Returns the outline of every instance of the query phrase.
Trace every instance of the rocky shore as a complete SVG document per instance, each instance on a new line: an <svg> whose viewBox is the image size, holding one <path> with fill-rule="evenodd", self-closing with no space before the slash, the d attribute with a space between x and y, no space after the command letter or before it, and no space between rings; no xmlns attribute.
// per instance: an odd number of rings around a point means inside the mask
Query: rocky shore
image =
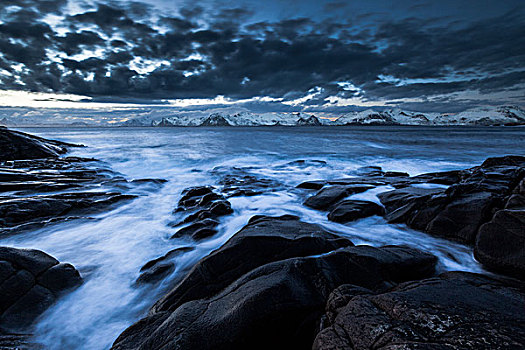
<svg viewBox="0 0 525 350"><path fill-rule="evenodd" d="M145 179L130 181L95 159L63 156L70 148L83 146L45 139L24 133L0 127L0 237L22 234L29 230L44 227L65 221L93 219L91 215L110 210L116 206L137 197L126 192L132 188L146 184L158 186L162 186L163 180ZM60 262L53 257L37 249L22 249L0 246L0 348L32 348L36 346L27 341L35 320L61 296L82 284L80 273L70 264ZM123 192L105 191L106 185L121 188Z"/></svg>
<svg viewBox="0 0 525 350"><path fill-rule="evenodd" d="M488 272L481 274L442 270L432 252L415 249L407 242L377 247L359 245L318 225L306 222L293 215L269 216L255 215L221 246L173 279L177 257L195 249L195 244L179 247L144 264L137 279L129 284L143 287L163 281L172 286L151 308L147 315L124 331L114 342L112 349L373 349L523 349L525 345L525 156L507 156L488 159L479 166L468 169L411 176L401 172L388 172L376 166L361 168L346 178L311 180L298 184L296 190L304 199L305 206L323 213L333 222L346 223L372 216L381 216L389 223L406 226L442 238L470 246L475 257ZM72 145L42 139L0 128L0 235L12 235L66 220L82 220L134 198L127 190L145 183L161 186L162 180L129 181L97 160L63 157L64 152ZM3 297L0 303L0 348L31 347L15 334L29 333L36 318L58 298L83 282L76 268L39 251L0 247L0 290ZM183 239L197 244L216 237L220 223L233 215L232 197L253 196L283 188L281 183L244 172L241 168L214 168L217 183L184 189L173 209L174 219L169 225L172 239ZM386 185L395 189L379 193L377 203L347 197ZM109 183L121 188L122 192L93 191ZM297 161L297 167L309 161Z"/></svg>
<svg viewBox="0 0 525 350"><path fill-rule="evenodd" d="M356 246L350 241L291 215L277 217L255 216L220 248L201 260L165 295L153 306L147 316L126 330L114 343L113 349L302 349L368 349L372 348L443 349L519 349L525 347L525 283L525 194L524 189L525 157L508 156L488 159L480 166L464 170L427 174L411 177L405 173L384 171L378 167L360 168L354 176L341 179L307 181L296 186L307 192L316 191L305 199L304 205L327 213L328 220L343 223L374 215L384 216L388 222L401 223L429 234L470 245L477 259L488 269L509 277L458 272L440 272L436 270L437 259L431 254L404 245L376 247L362 245ZM280 185L244 174L240 168L226 174L217 169L221 175L218 187L198 187L185 189L175 212L188 211L187 217L173 226L185 225L173 236L187 235L195 240L212 236L216 217L230 214L230 209L215 214L209 209L218 206L230 208L226 199L237 194L260 194ZM367 201L346 199L349 195L366 191L385 184L396 188L378 195L382 205ZM168 264L170 253L147 264L147 270Z"/></svg>

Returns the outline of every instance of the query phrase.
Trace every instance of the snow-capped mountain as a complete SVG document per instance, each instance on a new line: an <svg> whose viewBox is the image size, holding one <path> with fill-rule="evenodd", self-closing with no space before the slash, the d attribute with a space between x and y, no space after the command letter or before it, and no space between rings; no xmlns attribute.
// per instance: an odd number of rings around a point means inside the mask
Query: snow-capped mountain
<svg viewBox="0 0 525 350"><path fill-rule="evenodd" d="M380 111L368 110L360 112L355 112L344 115L335 120L334 124L339 125L428 125L432 124L432 120L437 114L425 113L421 113L401 110L399 109L390 109L388 110Z"/></svg>
<svg viewBox="0 0 525 350"><path fill-rule="evenodd" d="M519 107L515 106L501 106L499 107L485 107L472 109L452 115L440 115L433 119L433 124L438 125L477 125L484 126L507 125L525 125L525 111Z"/></svg>
<svg viewBox="0 0 525 350"><path fill-rule="evenodd" d="M510 125L525 125L525 111L516 106L501 106L499 107L487 107L471 109L455 114L423 113L415 112L398 109L391 109L382 111L368 110L360 112L355 112L343 115L334 121L334 125L467 125L474 126L478 125L485 126Z"/></svg>
<svg viewBox="0 0 525 350"><path fill-rule="evenodd" d="M296 125L301 126L320 126L322 125L318 118L313 115L312 115L309 117L305 118L301 117L296 121Z"/></svg>
<svg viewBox="0 0 525 350"><path fill-rule="evenodd" d="M184 114L165 117L160 120L151 122L152 126L162 127L177 126L274 126L278 125L285 126L290 126L323 125L316 116L312 115L308 117L302 117L300 113L266 113L258 114L244 111L236 113L215 112L207 116L183 115Z"/></svg>
<svg viewBox="0 0 525 350"><path fill-rule="evenodd" d="M189 126L193 127L204 126L314 126L325 125L329 126L346 125L417 125L440 126L454 125L463 126L504 126L525 125L525 110L517 106L501 106L470 109L459 113L423 113L398 109L370 110L347 113L339 116L327 113L321 113L314 115L305 113L275 112L255 113L243 107L233 107L186 111L179 111L168 107L156 108L146 107L131 109L119 109L107 111L103 109L87 109L82 110L70 109L0 108L0 125L12 127L45 126L65 127L70 126L93 126L154 127Z"/></svg>

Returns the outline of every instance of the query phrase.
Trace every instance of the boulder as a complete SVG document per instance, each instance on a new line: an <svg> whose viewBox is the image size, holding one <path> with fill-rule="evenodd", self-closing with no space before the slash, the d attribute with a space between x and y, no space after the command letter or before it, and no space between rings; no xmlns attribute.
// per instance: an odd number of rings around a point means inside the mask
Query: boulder
<svg viewBox="0 0 525 350"><path fill-rule="evenodd" d="M296 186L296 188L307 189L314 190L318 190L325 186L326 184L326 182L321 180L316 180L312 181L307 181L303 182Z"/></svg>
<svg viewBox="0 0 525 350"><path fill-rule="evenodd" d="M303 204L309 207L320 210L326 210L339 201L352 194L363 192L373 187L368 185L349 185L345 186L341 185L335 185L333 186L325 187L315 194L307 199Z"/></svg>
<svg viewBox="0 0 525 350"><path fill-rule="evenodd" d="M183 190L182 195L177 207L173 213L184 212L191 212L183 220L170 223L171 228L186 225L180 229L170 237L172 238L190 237L195 240L200 240L211 237L218 232L216 228L219 225L218 218L233 213L230 202L226 200L224 195L216 192L216 188L209 186L200 186L196 187L191 187Z"/></svg>
<svg viewBox="0 0 525 350"><path fill-rule="evenodd" d="M523 279L525 279L525 208L520 209L505 209L497 211L491 221L481 226L477 236L474 251L475 257L479 261L487 268L493 271Z"/></svg>
<svg viewBox="0 0 525 350"><path fill-rule="evenodd" d="M448 172L442 176L434 174L426 174L418 176L431 182L430 177L438 179L457 177L459 180L446 189L426 189L411 187L403 188L378 195L386 210L386 219L390 222L402 222L413 228L424 231L435 236L441 237L468 244L474 245L481 225L489 221L497 210L502 208L509 199L513 197L511 205L519 205L521 197L514 195L513 191L523 178L525 174L525 157L511 156L487 159L481 166L454 173Z"/></svg>
<svg viewBox="0 0 525 350"><path fill-rule="evenodd" d="M45 311L64 292L80 285L82 281L79 273L72 265L60 263L54 258L41 251L29 249L19 249L8 247L0 247L0 296L0 330L10 332L18 332L27 329L41 313Z"/></svg>
<svg viewBox="0 0 525 350"><path fill-rule="evenodd" d="M525 315L523 311L525 307L525 296L523 285L511 281L495 280L485 276L461 272L453 272L420 281L403 283L383 294L349 285L341 286L333 292L326 307L323 328L314 341L313 349L333 350L338 349L455 349L522 349L525 345Z"/></svg>
<svg viewBox="0 0 525 350"><path fill-rule="evenodd" d="M353 244L349 241L327 232L317 225L300 222L296 216L286 215L278 217L254 216L245 227L238 232L220 248L198 262L195 266L179 284L164 297L155 304L153 308L157 312L175 309L183 303L192 300L208 297L216 293L244 274L257 267L273 261L294 257L326 253Z"/></svg>
<svg viewBox="0 0 525 350"><path fill-rule="evenodd" d="M219 221L208 218L203 220L194 222L189 225L178 230L175 234L170 237L173 238L178 238L187 236L191 237L196 240L202 239L215 234L218 231L214 228L219 225Z"/></svg>
<svg viewBox="0 0 525 350"><path fill-rule="evenodd" d="M171 250L163 256L152 260L146 263L140 270L141 274L136 280L136 284L155 283L163 279L169 275L174 270L175 266L174 260L179 256L187 252L194 250L196 248L188 246L189 247L182 247Z"/></svg>
<svg viewBox="0 0 525 350"><path fill-rule="evenodd" d="M346 247L329 254L311 257L296 257L266 263L241 276L223 289L202 299L188 301L169 311L154 312L125 331L114 343L113 349L243 349L272 349L310 348L315 335L315 331L330 291L344 283L351 283L376 291L384 290L405 277L424 277L432 274L436 260L434 256L404 247L392 247L374 248L369 246Z"/></svg>
<svg viewBox="0 0 525 350"><path fill-rule="evenodd" d="M356 200L344 200L336 205L330 212L328 215L328 219L335 222L344 223L371 216L376 215L382 215L384 211L383 207L373 202L368 201Z"/></svg>

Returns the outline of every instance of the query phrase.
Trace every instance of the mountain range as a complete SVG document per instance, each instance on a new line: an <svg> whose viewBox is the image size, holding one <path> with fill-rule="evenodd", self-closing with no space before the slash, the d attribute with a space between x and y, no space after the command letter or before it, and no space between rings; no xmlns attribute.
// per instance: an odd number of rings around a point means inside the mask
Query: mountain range
<svg viewBox="0 0 525 350"><path fill-rule="evenodd" d="M472 109L457 113L416 112L399 109L369 110L339 114L320 113L316 115L309 113L281 113L277 112L255 113L243 108L225 108L196 111L182 111L174 112L171 108L154 109L145 107L134 110L78 110L74 109L54 110L41 109L37 110L0 110L0 125L15 127L46 126L69 126L73 127L108 126L141 127L165 127L228 126L330 126L353 125L416 125L439 126L455 125L470 126L510 126L525 125L525 110L518 106L501 106L497 107L483 107Z"/></svg>
<svg viewBox="0 0 525 350"><path fill-rule="evenodd" d="M265 113L239 112L235 113L221 112L216 112L208 115L200 116L180 114L164 117L159 120L146 120L133 119L123 122L122 126L150 126L159 127L182 126L273 126L277 125L288 126L323 126L360 125L413 125L444 126L449 125L482 126L508 126L525 125L525 111L517 106L501 106L499 107L487 107L472 109L454 114L428 113L415 112L398 109L389 109L381 111L369 110L344 114L334 118L318 117L312 114L298 113Z"/></svg>

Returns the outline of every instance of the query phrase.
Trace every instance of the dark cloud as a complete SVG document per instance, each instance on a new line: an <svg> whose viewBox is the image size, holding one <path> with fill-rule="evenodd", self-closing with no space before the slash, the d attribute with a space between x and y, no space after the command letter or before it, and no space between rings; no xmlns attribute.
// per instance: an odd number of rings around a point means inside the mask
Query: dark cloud
<svg viewBox="0 0 525 350"><path fill-rule="evenodd" d="M408 18L369 21L367 26L350 21L298 17L272 21L251 21L254 12L245 8L212 9L195 6L179 8L178 15L158 14L152 6L137 2L116 2L102 3L81 13L69 15L62 12L66 1L1 0L9 8L0 25L0 67L9 74L0 75L1 89L75 93L94 97L159 99L174 98L212 98L219 95L240 99L263 96L292 100L316 92L313 98L302 104L305 108L322 105L328 109L332 108L325 99L330 96L349 98L359 96L368 101L414 98L437 101L436 96L469 90L487 94L519 90L525 83L525 15L521 8L503 15L455 25L446 24L427 18ZM51 13L65 15L60 25L70 31L64 34L45 22L44 17ZM332 2L324 7L325 12L337 12L347 6L342 2Z"/></svg>

